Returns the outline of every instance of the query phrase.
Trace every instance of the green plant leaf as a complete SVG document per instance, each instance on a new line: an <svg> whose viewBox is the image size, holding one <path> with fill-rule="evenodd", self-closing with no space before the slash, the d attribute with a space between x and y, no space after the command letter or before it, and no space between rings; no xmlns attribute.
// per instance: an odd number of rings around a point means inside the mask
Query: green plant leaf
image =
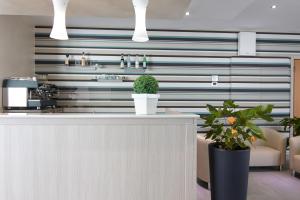
<svg viewBox="0 0 300 200"><path fill-rule="evenodd" d="M229 150L233 150L242 149L248 148L251 136L254 136L259 139L264 139L262 131L252 120L263 119L267 121L273 121L271 115L273 107L272 105L262 106L257 106L253 108L246 109L242 109L238 111L234 110L239 107L233 101L229 100L223 103L223 107L216 107L211 105L207 105L207 109L209 113L206 117L201 117L204 121L203 127L210 128L206 136L207 140L209 138L215 141L219 147ZM236 119L233 124L227 124L227 117L235 117ZM299 121L299 126L297 126L300 133L300 118ZM226 121L226 125L222 122Z"/></svg>

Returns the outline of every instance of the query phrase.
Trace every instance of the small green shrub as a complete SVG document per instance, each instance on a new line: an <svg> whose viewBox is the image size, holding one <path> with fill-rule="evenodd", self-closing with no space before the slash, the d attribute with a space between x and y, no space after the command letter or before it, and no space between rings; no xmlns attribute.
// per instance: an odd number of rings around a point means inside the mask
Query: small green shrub
<svg viewBox="0 0 300 200"><path fill-rule="evenodd" d="M287 128L293 128L293 135L296 136L300 136L300 118L294 117L292 118L285 118L280 121L280 123L283 127L284 125L284 130L287 131Z"/></svg>
<svg viewBox="0 0 300 200"><path fill-rule="evenodd" d="M147 75L142 75L135 80L133 88L135 93L140 94L156 94L158 92L159 88L158 82L153 76Z"/></svg>

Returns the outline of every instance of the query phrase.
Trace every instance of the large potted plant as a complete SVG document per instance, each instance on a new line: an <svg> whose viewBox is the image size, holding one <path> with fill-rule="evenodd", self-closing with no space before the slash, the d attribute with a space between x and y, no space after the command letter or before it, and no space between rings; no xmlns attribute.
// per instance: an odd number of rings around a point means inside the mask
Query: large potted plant
<svg viewBox="0 0 300 200"><path fill-rule="evenodd" d="M159 85L157 80L152 76L148 75L142 75L135 80L133 88L135 93L136 94L131 94L134 99L135 108L136 114L141 115L147 115L156 114L157 110L158 98L159 100L160 95L158 94L157 93L159 89Z"/></svg>
<svg viewBox="0 0 300 200"><path fill-rule="evenodd" d="M283 127L284 125L284 129L286 132L288 126L289 130L291 128L293 128L293 135L294 137L299 136L300 136L300 118L294 117L292 118L285 118L280 121L280 123Z"/></svg>
<svg viewBox="0 0 300 200"><path fill-rule="evenodd" d="M204 119L204 127L209 128L205 139L211 139L215 142L209 146L209 155L211 190L211 200L246 200L247 198L248 178L250 154L250 145L258 139L265 139L261 129L254 124L253 120L259 119L263 119L267 121L272 121L271 113L273 105L259 106L253 108L241 110L233 101L229 100L224 102L222 107L215 107L211 105L206 105L210 114L201 118Z"/></svg>

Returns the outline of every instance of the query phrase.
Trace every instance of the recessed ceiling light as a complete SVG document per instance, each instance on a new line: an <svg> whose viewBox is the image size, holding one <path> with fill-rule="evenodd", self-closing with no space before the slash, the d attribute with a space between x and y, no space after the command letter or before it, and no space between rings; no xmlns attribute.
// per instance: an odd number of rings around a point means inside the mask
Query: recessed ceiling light
<svg viewBox="0 0 300 200"><path fill-rule="evenodd" d="M189 16L190 14L190 12L186 12L186 16Z"/></svg>
<svg viewBox="0 0 300 200"><path fill-rule="evenodd" d="M277 5L272 5L271 7L272 9L276 9L277 7Z"/></svg>

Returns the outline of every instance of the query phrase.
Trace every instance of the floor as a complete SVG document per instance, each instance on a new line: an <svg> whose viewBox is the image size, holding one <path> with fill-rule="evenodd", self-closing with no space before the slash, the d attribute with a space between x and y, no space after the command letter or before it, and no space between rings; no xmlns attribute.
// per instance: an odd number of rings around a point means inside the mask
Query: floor
<svg viewBox="0 0 300 200"><path fill-rule="evenodd" d="M300 200L300 179L291 176L288 171L281 172L277 171L265 171L259 172L250 172L249 179L248 196L248 200ZM197 200L210 200L210 191L200 186L197 186Z"/></svg>

